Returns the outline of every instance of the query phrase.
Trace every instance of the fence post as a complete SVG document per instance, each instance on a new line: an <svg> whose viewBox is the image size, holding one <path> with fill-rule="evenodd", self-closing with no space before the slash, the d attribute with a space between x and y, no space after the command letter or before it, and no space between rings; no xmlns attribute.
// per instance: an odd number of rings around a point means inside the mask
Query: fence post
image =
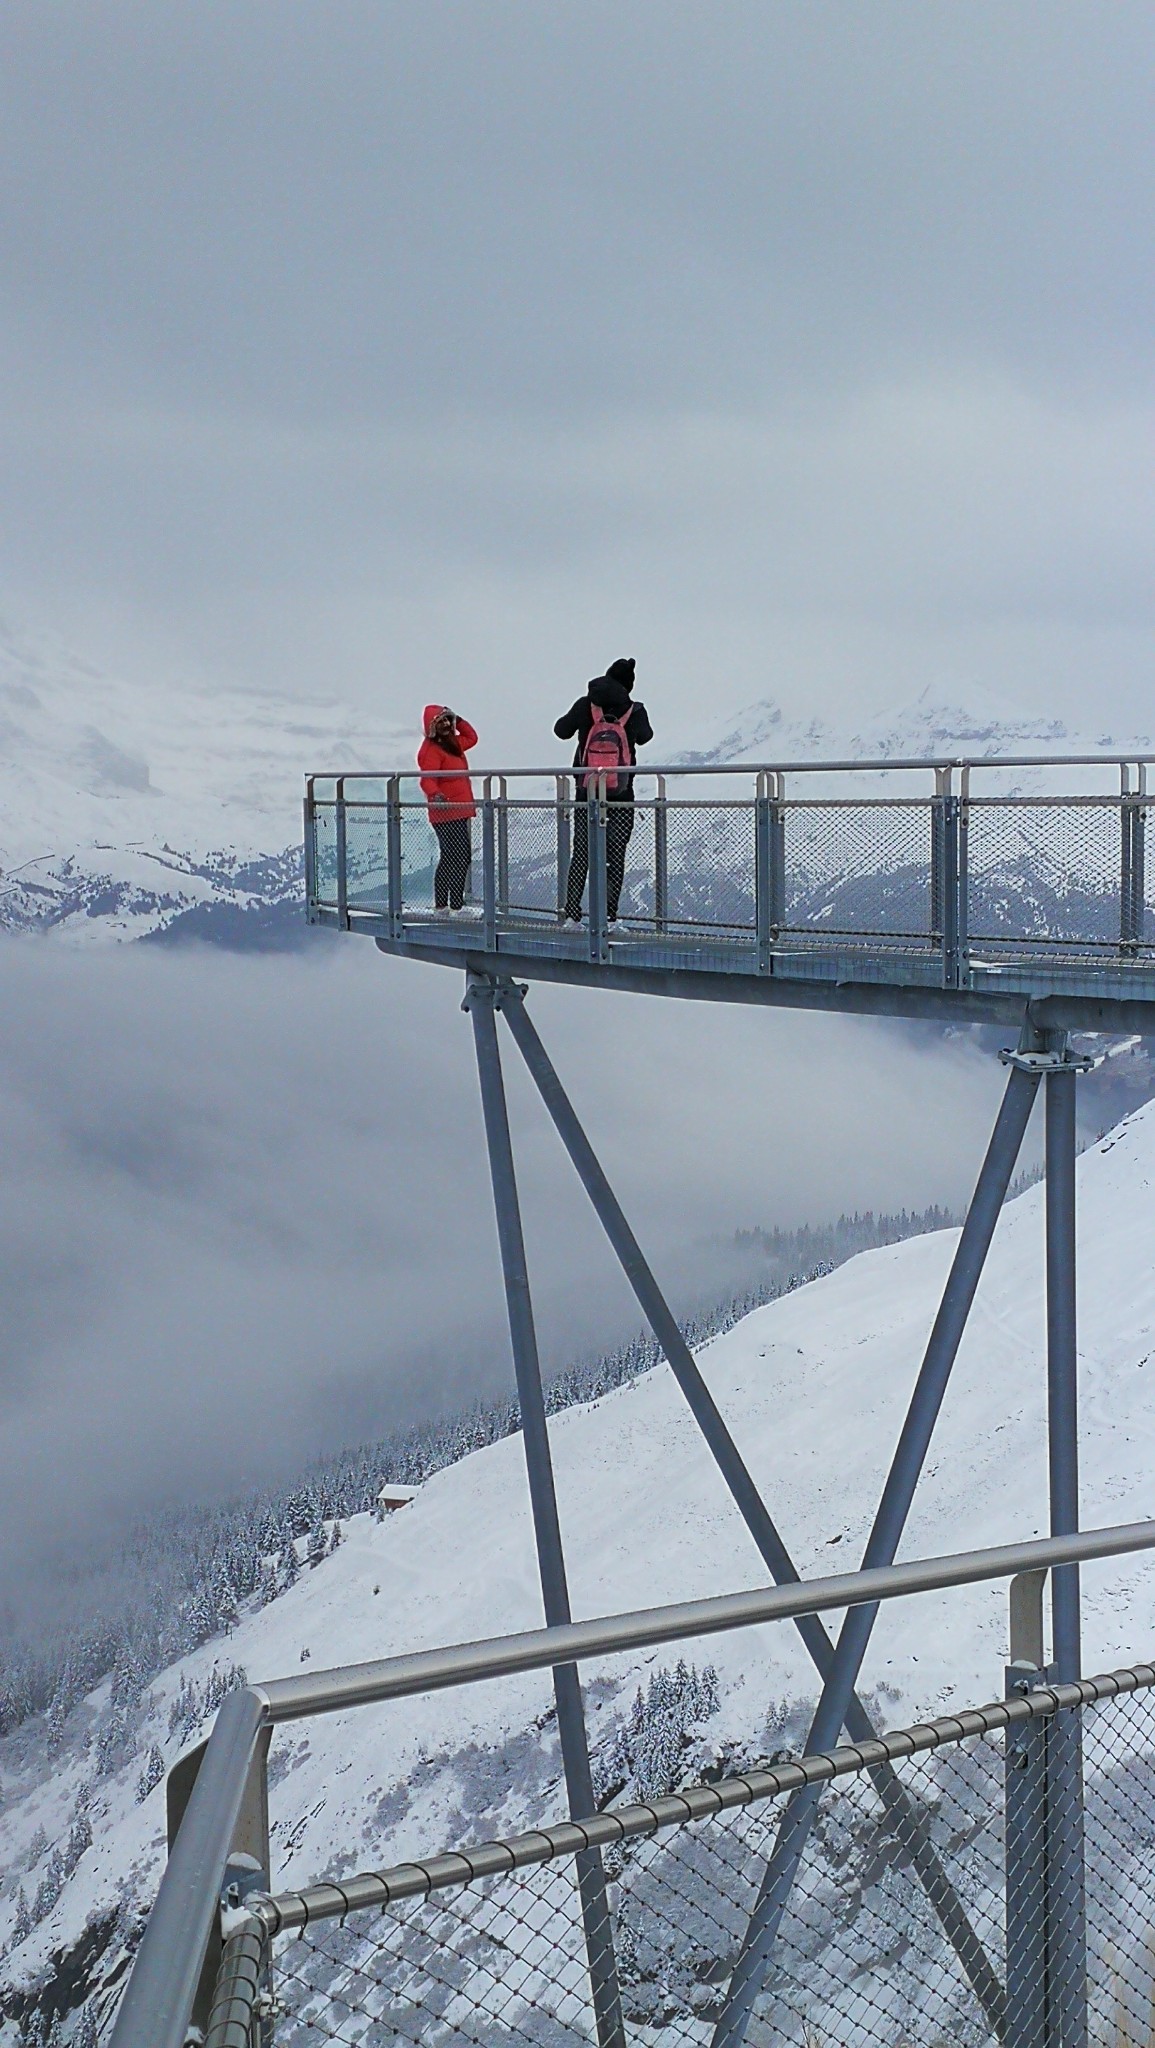
<svg viewBox="0 0 1155 2048"><path fill-rule="evenodd" d="M559 923L564 920L567 894L568 874L572 852L572 799L569 788L570 777L558 773L556 780L556 908Z"/></svg>
<svg viewBox="0 0 1155 2048"><path fill-rule="evenodd" d="M490 791L490 782L487 776L484 786L482 805L483 926L484 950L493 954L496 950L497 914L497 867L494 804Z"/></svg>
<svg viewBox="0 0 1155 2048"><path fill-rule="evenodd" d="M948 767L935 769L936 791L931 810L931 933L939 938L942 960L943 987L958 988L961 978L960 939L960 801L951 788L953 769Z"/></svg>
<svg viewBox="0 0 1155 2048"><path fill-rule="evenodd" d="M340 929L347 931L349 927L347 892L347 828L344 777L337 779L335 801L336 849L336 885L338 924Z"/></svg>
<svg viewBox="0 0 1155 2048"><path fill-rule="evenodd" d="M587 800L589 936L590 958L593 963L604 963L608 957L607 923L606 818L606 798L605 775L597 776L596 786L589 790Z"/></svg>
<svg viewBox="0 0 1155 2048"><path fill-rule="evenodd" d="M1142 765L1138 768L1138 788L1133 791L1130 785L1130 769L1125 763L1121 768L1122 791L1120 808L1121 841L1120 946L1122 953L1133 955L1143 940L1145 919L1145 771Z"/></svg>
<svg viewBox="0 0 1155 2048"><path fill-rule="evenodd" d="M400 779L397 775L388 778L386 811L388 908L391 937L396 940L403 936L403 869Z"/></svg>
<svg viewBox="0 0 1155 2048"><path fill-rule="evenodd" d="M772 848L773 824L767 771L758 773L755 801L755 918L758 973L769 974L771 970L772 910Z"/></svg>
<svg viewBox="0 0 1155 2048"><path fill-rule="evenodd" d="M660 774L657 778L657 791L655 809L655 927L660 932L666 932L668 924L668 829L667 790L665 777Z"/></svg>
<svg viewBox="0 0 1155 2048"><path fill-rule="evenodd" d="M316 883L316 820L314 794L314 778L310 776L307 780L303 814L303 837L304 883L306 902L306 918L308 922L313 922L313 907L317 892Z"/></svg>
<svg viewBox="0 0 1155 2048"><path fill-rule="evenodd" d="M502 775L496 778L498 786L497 811L497 907L499 916L507 916L509 909L509 840L508 793L506 777Z"/></svg>
<svg viewBox="0 0 1155 2048"><path fill-rule="evenodd" d="M1009 2048L1049 2048L1048 2021L1047 1865L1046 1846L1046 1719L1015 1725L1007 1736L1004 1767L1006 2002L1006 2041ZM1017 1575L1010 1587L1010 1660L1005 1672L1005 1698L1013 1700L1049 1681L1044 1666L1042 1598L1046 1572L1034 1571Z"/></svg>

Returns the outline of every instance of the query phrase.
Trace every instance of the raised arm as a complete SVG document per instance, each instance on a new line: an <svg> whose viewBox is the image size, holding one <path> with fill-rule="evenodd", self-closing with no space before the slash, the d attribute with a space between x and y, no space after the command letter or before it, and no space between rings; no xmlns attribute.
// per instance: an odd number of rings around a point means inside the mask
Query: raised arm
<svg viewBox="0 0 1155 2048"><path fill-rule="evenodd" d="M575 738L580 728L582 713L587 701L586 696L576 699L569 711L563 714L555 723L554 732L559 739L566 740Z"/></svg>

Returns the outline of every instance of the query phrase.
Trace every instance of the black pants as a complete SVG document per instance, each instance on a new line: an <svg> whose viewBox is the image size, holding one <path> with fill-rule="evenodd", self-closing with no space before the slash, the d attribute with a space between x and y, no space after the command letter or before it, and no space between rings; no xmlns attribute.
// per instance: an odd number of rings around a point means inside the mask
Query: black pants
<svg viewBox="0 0 1155 2048"><path fill-rule="evenodd" d="M608 922L616 919L623 880L628 845L634 826L634 804L630 802L609 800L606 806L606 908ZM566 916L580 918L588 870L588 807L578 803L573 813L573 844L567 883Z"/></svg>
<svg viewBox="0 0 1155 2048"><path fill-rule="evenodd" d="M439 847L439 856L434 875L435 906L439 909L447 908L461 909L472 860L470 820L466 817L433 824Z"/></svg>

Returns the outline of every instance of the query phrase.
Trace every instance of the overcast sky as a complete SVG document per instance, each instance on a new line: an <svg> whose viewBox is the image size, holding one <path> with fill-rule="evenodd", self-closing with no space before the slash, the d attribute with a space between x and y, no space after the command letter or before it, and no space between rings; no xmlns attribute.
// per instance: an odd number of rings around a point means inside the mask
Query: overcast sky
<svg viewBox="0 0 1155 2048"><path fill-rule="evenodd" d="M430 692L473 710L491 756L518 748L525 723L619 652L633 652L667 734L769 692L791 707L878 704L984 686L1018 704L1122 728L1149 725L1152 576L1152 11L1150 5L859 0L613 0L422 0L7 0L0 26L0 603L114 668L335 692L404 717Z"/></svg>

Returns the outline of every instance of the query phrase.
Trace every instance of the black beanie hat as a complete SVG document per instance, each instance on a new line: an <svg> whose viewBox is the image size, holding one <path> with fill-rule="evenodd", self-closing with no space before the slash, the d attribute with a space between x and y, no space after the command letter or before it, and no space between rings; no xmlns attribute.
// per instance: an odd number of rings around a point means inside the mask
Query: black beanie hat
<svg viewBox="0 0 1155 2048"><path fill-rule="evenodd" d="M636 663L634 658L619 658L609 665L606 671L606 679L617 682L628 691L633 689Z"/></svg>

